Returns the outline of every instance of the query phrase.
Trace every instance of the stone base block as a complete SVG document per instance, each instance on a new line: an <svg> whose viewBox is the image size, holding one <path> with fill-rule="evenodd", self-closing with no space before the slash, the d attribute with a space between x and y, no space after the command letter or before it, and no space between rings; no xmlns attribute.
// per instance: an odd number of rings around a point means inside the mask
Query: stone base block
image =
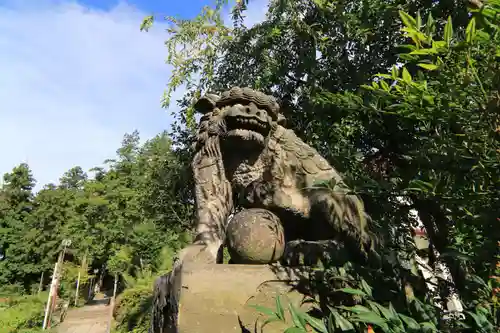
<svg viewBox="0 0 500 333"><path fill-rule="evenodd" d="M261 325L267 317L248 305L259 305L272 309L276 309L276 296L281 295L282 302L288 316L288 302L293 303L298 309L307 310L307 303L301 306L304 296L295 290L289 282L278 279L270 266L264 265L185 264L179 275L180 279L178 286L180 286L178 319L177 323L178 333L224 333L261 332ZM263 330L264 333L282 333L290 324L286 325L280 322L274 322L266 325Z"/></svg>

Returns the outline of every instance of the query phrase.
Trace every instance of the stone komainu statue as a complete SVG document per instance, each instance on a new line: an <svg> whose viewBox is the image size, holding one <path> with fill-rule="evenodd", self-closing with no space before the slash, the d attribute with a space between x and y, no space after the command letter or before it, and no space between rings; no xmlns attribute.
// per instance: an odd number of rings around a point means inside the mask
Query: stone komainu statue
<svg viewBox="0 0 500 333"><path fill-rule="evenodd" d="M337 239L351 250L362 252L370 247L372 239L365 225L369 219L365 214L361 200L346 191L334 192L329 188L315 186L319 182L334 182L339 185L343 184L341 177L317 151L305 143L291 130L285 127L285 119L276 100L272 97L251 89L235 87L219 95L209 94L201 98L194 107L202 114L197 137L196 151L192 164L195 186L197 220L195 242L181 252L171 273L159 279L155 287L155 302L152 321L152 332L175 332L175 319L177 314L175 276L183 262L192 261L210 263L221 263L221 249L226 240L228 218L236 208L265 210L270 212L283 227L285 243L297 240L311 241Z"/></svg>

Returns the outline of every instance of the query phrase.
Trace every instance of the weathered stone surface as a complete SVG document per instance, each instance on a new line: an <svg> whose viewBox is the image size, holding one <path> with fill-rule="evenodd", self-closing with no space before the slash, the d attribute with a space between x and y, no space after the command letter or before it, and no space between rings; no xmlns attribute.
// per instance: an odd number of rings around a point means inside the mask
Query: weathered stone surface
<svg viewBox="0 0 500 333"><path fill-rule="evenodd" d="M241 211L234 216L227 228L227 246L233 263L238 264L266 264L275 262L281 258L285 248L285 242L284 231L279 218L269 210L255 208Z"/></svg>
<svg viewBox="0 0 500 333"><path fill-rule="evenodd" d="M285 115L274 97L249 88L234 87L218 95L210 94L203 97L194 106L202 115L199 125L192 164L196 202L196 229L195 244L205 245L213 256L212 261L216 262L219 248L225 242L228 219L234 208L250 209L261 208L273 212L282 223L287 241L300 239L313 241L337 238L350 245L352 251L362 251L371 245L372 239L367 226L369 217L364 210L362 200L347 189L340 174L313 148L300 139L291 129L285 128ZM335 190L317 186L318 183L335 183ZM264 258L249 258L251 262L262 262Z"/></svg>
<svg viewBox="0 0 500 333"><path fill-rule="evenodd" d="M286 281L280 280L268 265L260 265L186 264L182 269L179 275L181 280L180 284L181 288L179 298L179 310L177 326L179 333L224 333L261 332L261 326L265 317L249 305L253 304L276 309L275 299L280 294L285 307L289 301L300 308L304 296L293 289L293 281ZM263 332L268 333L282 333L287 327L284 323L276 322L266 325ZM306 309L306 305L302 305L302 309Z"/></svg>

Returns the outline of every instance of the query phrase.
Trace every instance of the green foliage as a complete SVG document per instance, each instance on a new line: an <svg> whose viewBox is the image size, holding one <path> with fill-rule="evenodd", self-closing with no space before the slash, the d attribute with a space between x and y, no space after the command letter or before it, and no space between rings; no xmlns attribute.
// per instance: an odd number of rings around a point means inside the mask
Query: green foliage
<svg viewBox="0 0 500 333"><path fill-rule="evenodd" d="M379 257L366 268L354 263L325 262L316 279L323 321L284 306L277 299L276 310L262 309L274 320L284 320L286 311L292 319L290 332L303 330L307 323L319 332L345 330L398 332L409 331L450 331L493 332L498 329L498 267L493 255L498 251L498 208L500 204L499 119L499 0L489 0L477 8L468 9L466 1L443 0L387 1L338 0L271 1L265 21L248 28L241 23L248 2L238 0L233 8L231 28L222 19L226 1L217 1L190 21L169 17L168 62L173 68L163 103L167 107L175 90L184 85L188 91L179 102L182 109L170 134L162 133L141 145L138 131L125 136L115 159L106 161L106 168L94 168L90 177L78 166L62 175L59 185L49 184L35 195L32 191L35 181L27 164L21 164L5 176L0 192L0 283L6 295L19 294L37 288L41 276L46 287L65 238L73 241L66 254L60 293L67 300L72 298L79 270L82 274L82 293L95 269L119 276L121 294L115 315L119 332L146 332L153 278L169 269L175 252L188 241L193 211L192 181L189 167L195 119L192 102L208 90L221 90L233 85L254 87L279 97L288 121L296 132L342 172L347 184L362 196L384 246L377 248ZM416 253L430 258L431 265L442 261L450 268L454 284L440 279L436 293L426 287L413 259ZM458 292L463 302L466 318L449 322L432 300L439 294L447 296L450 288ZM431 250L438 250L440 257L433 257L433 252L417 251L411 234L417 220L408 212L414 208L430 236ZM21 319L21 314L37 315L20 303L9 310L13 325L31 325L31 319ZM155 18L147 17L140 29L147 30ZM87 264L81 268L84 256Z"/></svg>
<svg viewBox="0 0 500 333"><path fill-rule="evenodd" d="M35 195L32 191L34 183L29 167L23 163L4 176L3 186L0 190L0 285L9 286L10 290L3 289L5 294L37 292L40 282L44 290L49 286L55 263L63 248L62 241L69 238L72 244L66 248L58 294L63 301L74 304L77 280L80 274L79 299L80 303L87 299L89 288L104 279L103 291L109 294L113 291L112 277L117 273L119 278L118 292L122 291L133 279L144 279L144 297L146 293L145 283L151 289L153 281L152 271L159 274L168 266L175 252L189 240L192 214L190 179L190 170L186 166L187 157L172 148L171 139L163 132L141 145L138 132L125 135L115 160L108 160L106 170L99 168L91 170L94 174L91 178L79 167L72 168L61 177L59 185L48 184ZM170 256L161 256L163 263L157 260L166 245ZM147 271L151 272L149 277L142 275ZM8 313L17 313L14 308Z"/></svg>
<svg viewBox="0 0 500 333"><path fill-rule="evenodd" d="M152 266L140 269L134 276L125 273L123 277L127 288L118 297L114 313L115 321L115 330L119 333L124 332L144 333L148 332L149 325L152 306L154 280L158 276L166 273L171 270L173 264L174 254L174 250L169 247L164 247Z"/></svg>
<svg viewBox="0 0 500 333"><path fill-rule="evenodd" d="M130 288L127 288L119 297L114 316L116 321L116 332L123 332L146 333L149 327L152 304L153 292L152 287L154 279L150 278Z"/></svg>
<svg viewBox="0 0 500 333"><path fill-rule="evenodd" d="M28 296L10 295L8 302L4 302L5 298L0 301L0 326L5 333L30 333L41 332L41 328L44 316L44 307L47 297L47 293L41 293L40 295L34 296Z"/></svg>
<svg viewBox="0 0 500 333"><path fill-rule="evenodd" d="M494 269L493 254L497 252L500 166L499 127L499 4L498 0L486 1L315 1L271 1L265 20L249 28L242 26L240 18L246 7L238 2L234 8L233 27L211 24L206 9L194 20L172 23L175 33L166 41L171 49L182 49L171 63L175 70L167 92L169 97L175 88L185 83L188 91L180 102L183 112L177 115L180 123L189 128L193 121L191 105L196 97L209 90L217 91L235 85L253 87L274 95L281 100L288 122L304 140L312 145L343 173L347 184L362 196L383 244L378 250L382 261L374 260L371 267L337 267L332 263L324 263L321 307L329 330L352 327L361 331L369 324L377 331L451 331L492 332L498 329L498 309L491 300L492 288L487 282ZM449 268L453 282L441 280L435 293L427 288L413 258L417 254L429 258L432 266L442 261ZM451 290L457 291L465 308L465 320L444 320L445 313L433 304L434 297L450 295ZM410 210L414 210L430 236L430 249L416 250L412 234L417 222ZM177 126L177 140L187 144L192 133L188 130L180 134ZM208 24L214 30L210 35L210 47L203 44ZM342 297L340 290L358 290L353 297ZM220 17L221 8L217 2L210 13ZM361 278L374 293L371 297L360 284ZM370 310L369 314L356 313L361 305ZM273 319L279 318L279 310L268 312Z"/></svg>

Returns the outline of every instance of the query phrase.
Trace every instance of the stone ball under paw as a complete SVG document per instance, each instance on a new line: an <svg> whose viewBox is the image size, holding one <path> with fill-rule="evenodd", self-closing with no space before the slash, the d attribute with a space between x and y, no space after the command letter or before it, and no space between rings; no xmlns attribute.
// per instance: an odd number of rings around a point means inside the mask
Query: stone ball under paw
<svg viewBox="0 0 500 333"><path fill-rule="evenodd" d="M244 210L236 214L230 221L226 230L226 244L233 263L238 264L268 264L278 261L284 253L285 243L284 230L280 220L274 213L264 209L253 208Z"/></svg>

